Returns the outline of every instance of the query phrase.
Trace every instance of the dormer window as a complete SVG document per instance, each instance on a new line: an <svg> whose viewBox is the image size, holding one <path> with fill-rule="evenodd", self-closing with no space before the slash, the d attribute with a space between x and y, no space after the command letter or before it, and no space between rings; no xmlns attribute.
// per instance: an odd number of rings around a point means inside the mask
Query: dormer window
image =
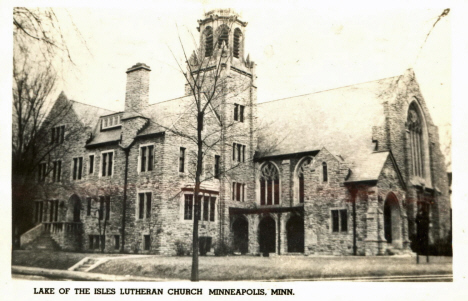
<svg viewBox="0 0 468 301"><path fill-rule="evenodd" d="M110 116L106 116L101 118L101 130L112 128L116 127L121 125L120 119L120 115L112 115Z"/></svg>

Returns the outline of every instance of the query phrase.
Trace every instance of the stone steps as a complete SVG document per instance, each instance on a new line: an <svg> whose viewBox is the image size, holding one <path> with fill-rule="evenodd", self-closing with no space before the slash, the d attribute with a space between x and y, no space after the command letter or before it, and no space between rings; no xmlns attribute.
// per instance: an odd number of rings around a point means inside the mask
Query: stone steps
<svg viewBox="0 0 468 301"><path fill-rule="evenodd" d="M61 248L57 242L53 239L49 233L42 233L41 235L36 238L36 239L29 243L24 247L24 249L29 250L53 250L57 251L61 250Z"/></svg>

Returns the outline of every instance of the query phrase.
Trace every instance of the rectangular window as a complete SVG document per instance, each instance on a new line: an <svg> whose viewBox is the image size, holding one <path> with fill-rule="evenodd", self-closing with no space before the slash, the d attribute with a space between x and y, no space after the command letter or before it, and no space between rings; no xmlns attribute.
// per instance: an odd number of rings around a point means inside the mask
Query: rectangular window
<svg viewBox="0 0 468 301"><path fill-rule="evenodd" d="M219 179L220 177L220 157L219 155L215 155L214 173L214 178Z"/></svg>
<svg viewBox="0 0 468 301"><path fill-rule="evenodd" d="M81 180L82 176L82 168L83 158L81 157L77 157L79 158L73 158L73 180Z"/></svg>
<svg viewBox="0 0 468 301"><path fill-rule="evenodd" d="M345 208L344 210L340 210L340 214L341 230L343 232L347 232L348 230L348 220L347 211Z"/></svg>
<svg viewBox="0 0 468 301"><path fill-rule="evenodd" d="M193 195L185 195L184 206L184 219L186 220L190 220L192 219L193 203Z"/></svg>
<svg viewBox="0 0 468 301"><path fill-rule="evenodd" d="M46 177L46 170L47 166L46 163L40 163L38 167L38 181L40 182L44 182Z"/></svg>
<svg viewBox="0 0 468 301"><path fill-rule="evenodd" d="M215 197L211 197L210 204L210 221L214 221L215 219L215 205L216 199Z"/></svg>
<svg viewBox="0 0 468 301"><path fill-rule="evenodd" d="M209 213L209 200L210 202L209 196L205 196L203 200L203 219L204 221L208 221Z"/></svg>
<svg viewBox="0 0 468 301"><path fill-rule="evenodd" d="M238 112L239 106L238 104L234 104L234 120L237 121L239 120Z"/></svg>
<svg viewBox="0 0 468 301"><path fill-rule="evenodd" d="M144 235L144 250L150 250L150 235Z"/></svg>
<svg viewBox="0 0 468 301"><path fill-rule="evenodd" d="M93 174L94 172L94 155L89 155L89 165L88 172L89 174Z"/></svg>
<svg viewBox="0 0 468 301"><path fill-rule="evenodd" d="M112 176L113 160L113 152L109 152L105 153L102 153L102 176Z"/></svg>
<svg viewBox="0 0 468 301"><path fill-rule="evenodd" d="M152 194L150 193L146 193L146 218L150 218L151 214L151 203L152 199L151 201Z"/></svg>
<svg viewBox="0 0 468 301"><path fill-rule="evenodd" d="M139 193L138 196L138 217L139 219L143 219L144 217L149 218L151 217L151 210L152 194L151 192L148 192L144 193Z"/></svg>
<svg viewBox="0 0 468 301"><path fill-rule="evenodd" d="M60 144L64 142L64 134L65 126L59 126L51 129L51 144Z"/></svg>
<svg viewBox="0 0 468 301"><path fill-rule="evenodd" d="M348 221L347 210L345 209L341 209L339 210L331 210L332 220L332 232L347 232L348 228Z"/></svg>
<svg viewBox="0 0 468 301"><path fill-rule="evenodd" d="M94 235L90 235L88 236L89 244L89 249L92 249L90 250L94 249Z"/></svg>
<svg viewBox="0 0 468 301"><path fill-rule="evenodd" d="M244 201L245 189L245 184L241 183L233 182L232 189L232 200L245 202Z"/></svg>
<svg viewBox="0 0 468 301"><path fill-rule="evenodd" d="M234 104L234 120L237 121L244 122L244 110L245 106L238 104Z"/></svg>
<svg viewBox="0 0 468 301"><path fill-rule="evenodd" d="M53 164L53 182L60 182L61 180L61 161L54 161Z"/></svg>
<svg viewBox="0 0 468 301"><path fill-rule="evenodd" d="M139 219L143 219L144 215L144 193L139 193Z"/></svg>
<svg viewBox="0 0 468 301"><path fill-rule="evenodd" d="M233 152L232 157L233 161L241 162L245 162L245 145L237 144L238 143L233 143Z"/></svg>
<svg viewBox="0 0 468 301"><path fill-rule="evenodd" d="M116 250L120 248L120 236L118 235L114 235L114 249L116 249Z"/></svg>
<svg viewBox="0 0 468 301"><path fill-rule="evenodd" d="M180 149L179 160L179 172L184 172L185 158L185 148L181 147Z"/></svg>
<svg viewBox="0 0 468 301"><path fill-rule="evenodd" d="M152 145L148 146L144 146L140 148L140 171L142 172L151 171L153 170L154 160L154 147L155 146Z"/></svg>
<svg viewBox="0 0 468 301"><path fill-rule="evenodd" d="M91 198L87 198L87 216L90 216L91 214L91 210L92 200Z"/></svg>

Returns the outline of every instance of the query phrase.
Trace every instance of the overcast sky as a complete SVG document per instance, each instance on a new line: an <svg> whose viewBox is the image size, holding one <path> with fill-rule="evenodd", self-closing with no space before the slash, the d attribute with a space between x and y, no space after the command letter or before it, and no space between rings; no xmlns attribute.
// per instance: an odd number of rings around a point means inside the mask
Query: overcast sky
<svg viewBox="0 0 468 301"><path fill-rule="evenodd" d="M440 20L422 49L423 41L443 9L407 10L327 10L276 4L258 7L254 5L234 7L241 15L241 19L248 22L245 45L246 52L257 63L258 87L258 101L262 102L334 88L402 74L408 68L414 68L424 96L432 111L433 118L438 125L450 124L450 75L451 71L450 40L450 21L449 16ZM182 53L178 38L180 32L184 46L190 52L195 48L190 33L198 42L197 20L202 18L203 12L218 6L191 1L176 1L177 5L169 6L159 9L120 9L98 8L88 9L68 8L70 15L86 41L89 51L77 43L71 54L77 66L64 75L65 82L62 88L71 99L116 110L122 110L125 94L126 69L138 62L147 63L152 69L150 87L150 104L182 96L184 89L184 80L177 65L176 59L182 61Z"/></svg>
<svg viewBox="0 0 468 301"><path fill-rule="evenodd" d="M184 79L177 65L183 58L178 35L189 53L195 48L191 34L198 43L197 20L202 18L203 13L214 8L232 8L241 14L241 20L248 22L245 38L245 51L257 64L258 102L264 102L399 75L409 68L413 68L434 121L439 126L444 145L451 139L445 134L451 121L451 38L450 15L441 19L435 27L430 30L444 9L387 9L365 8L322 9L302 3L290 5L285 1L247 3L227 1L176 1L170 5L160 6L156 5L138 9L126 7L68 8L67 14L59 13L66 29L70 15L86 42L89 52L77 39L69 38L75 66L64 72L62 88L70 99L115 110L123 110L125 94L126 69L139 61L148 64L152 69L150 81L150 104L182 96L184 91Z"/></svg>

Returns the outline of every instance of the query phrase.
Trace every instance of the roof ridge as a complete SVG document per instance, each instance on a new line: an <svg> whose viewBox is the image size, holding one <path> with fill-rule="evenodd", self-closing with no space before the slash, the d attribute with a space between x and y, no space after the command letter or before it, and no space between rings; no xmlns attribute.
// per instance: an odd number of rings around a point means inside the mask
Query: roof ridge
<svg viewBox="0 0 468 301"><path fill-rule="evenodd" d="M148 105L151 106L167 102L172 101L183 98L190 96L191 95L183 95L185 96L181 96L176 98L171 99L158 102L150 104Z"/></svg>
<svg viewBox="0 0 468 301"><path fill-rule="evenodd" d="M348 85L334 88L324 90L308 93L283 98L279 99L272 100L263 102L262 103L258 103L258 105L269 103L282 100L294 98L309 95L318 94L324 92L341 89L349 87L356 86L373 82L381 81L383 80L390 79L402 76L403 75L397 75L395 76L387 77L379 79L369 81L353 84Z"/></svg>
<svg viewBox="0 0 468 301"><path fill-rule="evenodd" d="M81 102L74 100L70 99L68 100L79 104L80 104L88 106L98 108L96 109L101 109L106 110L111 112L115 112L116 113L120 111L116 111L101 107L100 107L93 105Z"/></svg>

